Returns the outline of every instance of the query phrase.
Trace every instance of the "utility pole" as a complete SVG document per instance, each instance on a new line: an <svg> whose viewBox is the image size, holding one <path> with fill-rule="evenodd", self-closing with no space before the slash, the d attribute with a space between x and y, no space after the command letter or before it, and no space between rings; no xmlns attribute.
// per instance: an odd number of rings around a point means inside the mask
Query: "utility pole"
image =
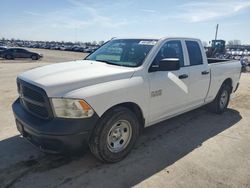
<svg viewBox="0 0 250 188"><path fill-rule="evenodd" d="M216 41L217 39L217 37L219 25L218 23L216 26L215 39Z"/></svg>

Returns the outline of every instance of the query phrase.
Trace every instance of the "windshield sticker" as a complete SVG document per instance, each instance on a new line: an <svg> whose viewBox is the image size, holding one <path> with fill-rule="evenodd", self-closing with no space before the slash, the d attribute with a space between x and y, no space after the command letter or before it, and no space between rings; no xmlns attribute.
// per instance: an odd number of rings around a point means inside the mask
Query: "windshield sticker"
<svg viewBox="0 0 250 188"><path fill-rule="evenodd" d="M141 41L140 40L139 45L155 45L156 43L156 41Z"/></svg>

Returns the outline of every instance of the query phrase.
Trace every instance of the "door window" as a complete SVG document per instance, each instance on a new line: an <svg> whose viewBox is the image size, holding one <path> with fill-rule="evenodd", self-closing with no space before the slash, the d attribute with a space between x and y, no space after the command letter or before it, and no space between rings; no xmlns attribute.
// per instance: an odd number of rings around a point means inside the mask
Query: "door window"
<svg viewBox="0 0 250 188"><path fill-rule="evenodd" d="M181 41L177 40L172 40L174 41L169 41L165 43L158 53L153 62L153 65L158 65L160 60L162 59L169 58L178 58L180 63L180 67L183 67L184 65L184 61L182 48Z"/></svg>
<svg viewBox="0 0 250 188"><path fill-rule="evenodd" d="M197 43L199 42L193 41L186 41L186 44L189 56L190 66L203 64L203 60L199 44Z"/></svg>
<svg viewBox="0 0 250 188"><path fill-rule="evenodd" d="M25 53L28 52L24 49L16 49L16 52L21 53Z"/></svg>

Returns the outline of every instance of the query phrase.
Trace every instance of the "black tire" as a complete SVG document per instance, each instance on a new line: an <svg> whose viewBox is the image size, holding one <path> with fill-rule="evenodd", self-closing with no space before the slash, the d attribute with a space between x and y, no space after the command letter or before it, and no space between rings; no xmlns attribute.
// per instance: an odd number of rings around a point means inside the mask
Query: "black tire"
<svg viewBox="0 0 250 188"><path fill-rule="evenodd" d="M13 59L15 58L11 55L9 54L5 56L5 60L6 59L10 60Z"/></svg>
<svg viewBox="0 0 250 188"><path fill-rule="evenodd" d="M213 102L208 105L208 109L212 112L218 114L222 114L227 108L230 98L231 91L231 87L227 84L224 83L221 87L216 97ZM227 96L225 100L222 105L222 101L221 101L223 97L224 94L225 96L225 91Z"/></svg>
<svg viewBox="0 0 250 188"><path fill-rule="evenodd" d="M36 55L32 55L31 58L33 60L38 60L38 56Z"/></svg>
<svg viewBox="0 0 250 188"><path fill-rule="evenodd" d="M89 142L89 146L92 153L99 159L105 162L112 163L117 162L121 160L127 156L132 149L135 143L137 138L139 135L139 123L137 118L133 112L128 109L124 107L117 107L113 109L112 109L103 115L94 130ZM121 151L117 152L113 152L109 149L110 147L108 143L108 135L110 136L110 132L112 128L118 121L122 121L124 120L130 123L132 132L131 136L129 141L127 141L127 145Z"/></svg>

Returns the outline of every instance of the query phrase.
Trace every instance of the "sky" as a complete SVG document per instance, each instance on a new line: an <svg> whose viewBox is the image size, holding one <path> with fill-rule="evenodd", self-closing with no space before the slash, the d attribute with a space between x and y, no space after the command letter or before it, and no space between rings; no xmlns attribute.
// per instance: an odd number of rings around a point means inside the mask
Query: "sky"
<svg viewBox="0 0 250 188"><path fill-rule="evenodd" d="M0 37L30 40L76 41L83 41L81 42L108 40L114 37L122 38L137 37L158 38L167 36L186 37L195 37L207 42L214 38L216 24L219 24L218 38L226 40L240 39L242 44L250 44L250 0L201 0L197 1L177 0L117 0L37 0L1 0L0 13Z"/></svg>

